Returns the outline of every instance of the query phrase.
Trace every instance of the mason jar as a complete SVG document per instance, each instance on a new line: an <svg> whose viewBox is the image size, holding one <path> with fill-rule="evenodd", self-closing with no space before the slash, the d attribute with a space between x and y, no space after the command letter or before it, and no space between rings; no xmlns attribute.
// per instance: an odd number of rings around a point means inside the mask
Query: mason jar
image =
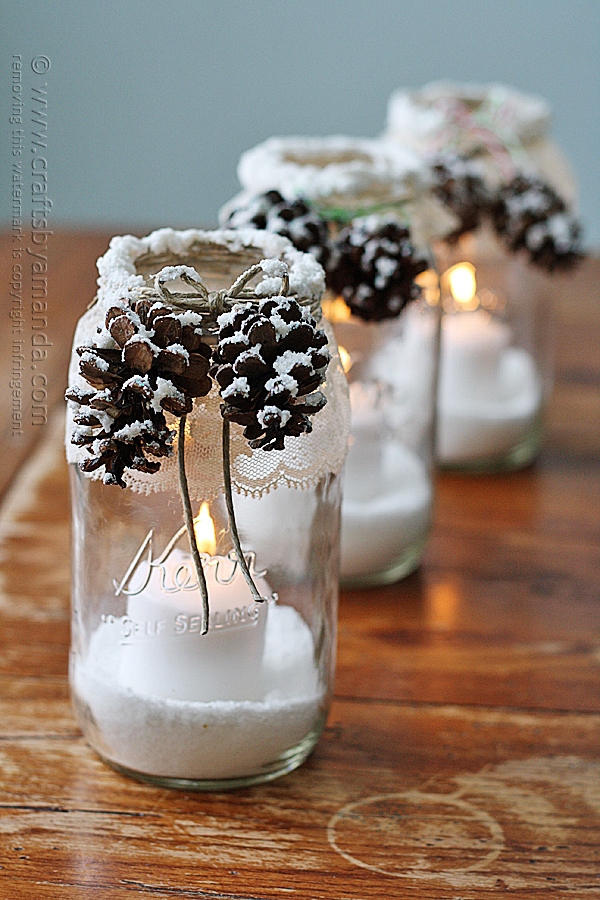
<svg viewBox="0 0 600 900"><path fill-rule="evenodd" d="M439 338L439 313L435 273L429 269L423 298L405 308L399 317L381 322L366 322L348 312L339 299L323 304L331 318L349 382L351 409L350 437L344 477L340 572L342 584L348 587L365 587L395 582L411 573L419 564L431 529L434 499L433 480L436 394Z"/></svg>
<svg viewBox="0 0 600 900"><path fill-rule="evenodd" d="M534 460L540 449L544 408L552 386L552 329L547 277L528 263L524 255L511 253L503 247L491 228L483 227L464 235L454 244L437 244L436 253L440 273L443 310L439 390L438 461L443 467L474 471L501 471L521 468Z"/></svg>
<svg viewBox="0 0 600 900"><path fill-rule="evenodd" d="M243 190L223 207L219 217L224 224L272 229L290 237L297 246L311 251L325 267L327 290L324 313L332 323L349 378L352 421L342 500L341 581L345 587L362 587L395 582L418 567L430 530L433 505L432 473L440 314L438 286L430 247L433 240L448 233L456 221L432 192L427 167L410 149L388 142L340 136L324 137L273 137L242 154L237 170Z"/></svg>
<svg viewBox="0 0 600 900"><path fill-rule="evenodd" d="M325 724L333 688L339 568L340 475L346 450L349 412L345 380L331 331L325 323L331 356L322 390L328 402L312 419L312 432L285 439L284 450L250 448L239 425L231 424L230 457L231 494L227 495L222 459L220 397L215 385L196 401L179 436L184 441L188 496L193 517L194 540L206 582L209 609L206 619L179 480L181 443L156 473L126 470L124 490L82 467L85 451L72 445L74 405L71 400L66 439L71 472L73 524L73 617L70 680L77 717L88 743L113 767L136 778L169 787L213 791L271 780L299 766L313 749ZM317 313L323 277L319 266L280 237L256 232L241 244L234 232L175 232L165 229L144 238L113 239L110 250L100 262L99 301L84 315L75 334L74 349L92 342L117 295L149 292L153 274L164 266L195 266L209 291L229 288L243 269L267 256L287 262L293 295ZM228 496L231 500L245 567L255 587L250 588L234 540ZM81 381L75 352L70 371L70 396ZM104 349L109 343L101 333L97 343ZM168 418L169 428L178 429L175 416ZM264 282L273 287L273 268Z"/></svg>
<svg viewBox="0 0 600 900"><path fill-rule="evenodd" d="M570 165L549 133L551 109L540 96L523 94L508 85L435 82L416 90L396 90L389 99L385 139L408 146L430 165L436 193L457 217L456 228L434 246L441 281L443 315L439 390L438 461L442 467L471 471L499 472L524 467L536 457L541 443L544 408L552 385L552 314L549 296L550 276L573 267L582 256L581 229L574 213L578 189Z"/></svg>

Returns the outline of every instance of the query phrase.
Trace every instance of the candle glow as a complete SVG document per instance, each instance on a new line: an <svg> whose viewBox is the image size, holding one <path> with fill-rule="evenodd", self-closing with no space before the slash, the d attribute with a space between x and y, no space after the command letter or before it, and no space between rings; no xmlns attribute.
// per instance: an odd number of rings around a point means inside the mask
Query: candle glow
<svg viewBox="0 0 600 900"><path fill-rule="evenodd" d="M343 369L345 374L348 374L352 366L353 362L352 358L346 349L342 345L338 345L340 360Z"/></svg>
<svg viewBox="0 0 600 900"><path fill-rule="evenodd" d="M333 323L345 322L349 320L351 316L351 312L349 307L341 296L326 296L322 303L323 313L328 320Z"/></svg>
<svg viewBox="0 0 600 900"><path fill-rule="evenodd" d="M199 552L204 552L214 557L216 549L216 539L214 523L209 511L208 503L205 500L201 505L199 512L194 521L194 532Z"/></svg>
<svg viewBox="0 0 600 900"><path fill-rule="evenodd" d="M445 273L453 299L458 304L460 309L468 311L474 310L478 307L479 303L476 293L477 289L476 274L475 268L471 263L463 262L453 266Z"/></svg>

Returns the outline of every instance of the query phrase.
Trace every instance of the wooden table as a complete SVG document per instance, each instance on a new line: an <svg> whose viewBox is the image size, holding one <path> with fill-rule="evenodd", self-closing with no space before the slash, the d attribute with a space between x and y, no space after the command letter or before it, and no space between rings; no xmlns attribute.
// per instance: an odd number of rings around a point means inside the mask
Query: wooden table
<svg viewBox="0 0 600 900"><path fill-rule="evenodd" d="M502 477L440 475L435 525L421 570L401 583L384 589L341 595L336 697L326 730L312 758L296 772L270 785L228 793L188 794L145 786L114 773L83 743L68 702L67 669L69 638L69 533L67 480L61 445L59 405L74 320L93 296L94 260L106 247L106 235L58 233L51 244L48 332L53 351L39 371L47 377L47 424L25 425L23 437L11 437L8 421L8 290L9 240L2 241L2 465L0 643L0 899L7 900L150 897L252 900L293 897L303 900L387 897L468 900L504 893L516 898L600 898L600 622L598 541L600 528L600 344L599 261L588 261L572 282L556 285L553 298L558 318L557 384L550 410L546 447L536 466ZM25 415L30 371L23 371Z"/></svg>

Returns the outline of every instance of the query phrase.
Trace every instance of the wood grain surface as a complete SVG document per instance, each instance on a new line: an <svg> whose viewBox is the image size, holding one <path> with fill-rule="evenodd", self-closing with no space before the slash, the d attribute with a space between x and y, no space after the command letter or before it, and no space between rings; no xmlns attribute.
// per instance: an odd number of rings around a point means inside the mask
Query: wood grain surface
<svg viewBox="0 0 600 900"><path fill-rule="evenodd" d="M502 476L439 475L435 526L420 570L401 583L379 590L347 592L341 596L336 696L325 733L312 757L297 772L269 785L227 793L196 794L158 789L129 780L104 765L80 737L68 697L69 607L69 505L59 400L65 381L67 351L74 322L93 294L95 257L106 248L106 235L56 235L52 268L49 330L56 350L47 368L50 398L47 424L11 443L5 386L0 390L4 497L0 518L0 900L123 900L135 896L226 900L413 898L417 900L474 900L503 893L520 900L600 898L600 323L599 260L588 261L573 280L557 283L551 298L557 312L557 383L549 412L546 444L538 463L523 472ZM6 330L2 331L2 378L6 376ZM0 259L7 260L6 242L0 244Z"/></svg>

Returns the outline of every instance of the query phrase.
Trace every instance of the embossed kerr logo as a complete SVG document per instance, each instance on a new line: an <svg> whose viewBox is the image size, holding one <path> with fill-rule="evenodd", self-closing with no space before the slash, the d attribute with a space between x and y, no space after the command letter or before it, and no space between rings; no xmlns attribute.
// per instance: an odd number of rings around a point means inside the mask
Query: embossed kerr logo
<svg viewBox="0 0 600 900"><path fill-rule="evenodd" d="M187 531L182 525L159 555L155 556L154 544L155 538L153 528L148 532L120 580L112 579L115 595L166 605L165 612L171 612L168 608L173 603L172 616L147 619L133 616L130 601L127 615L120 617L109 615L102 616L102 621L109 625L120 624L123 639L175 636L200 633L200 615L194 615L186 605L186 610L178 611L175 605L177 594L198 591L198 582L193 563L189 556L178 551L176 559L173 550ZM231 550L226 556L213 556L205 552L200 553L208 580L216 586L234 586L239 581L241 598L247 590L235 550ZM215 608L209 618L209 632L257 625L264 605L252 602L238 606ZM255 552L249 551L244 555L252 577L263 578L267 573L266 569L257 572Z"/></svg>

